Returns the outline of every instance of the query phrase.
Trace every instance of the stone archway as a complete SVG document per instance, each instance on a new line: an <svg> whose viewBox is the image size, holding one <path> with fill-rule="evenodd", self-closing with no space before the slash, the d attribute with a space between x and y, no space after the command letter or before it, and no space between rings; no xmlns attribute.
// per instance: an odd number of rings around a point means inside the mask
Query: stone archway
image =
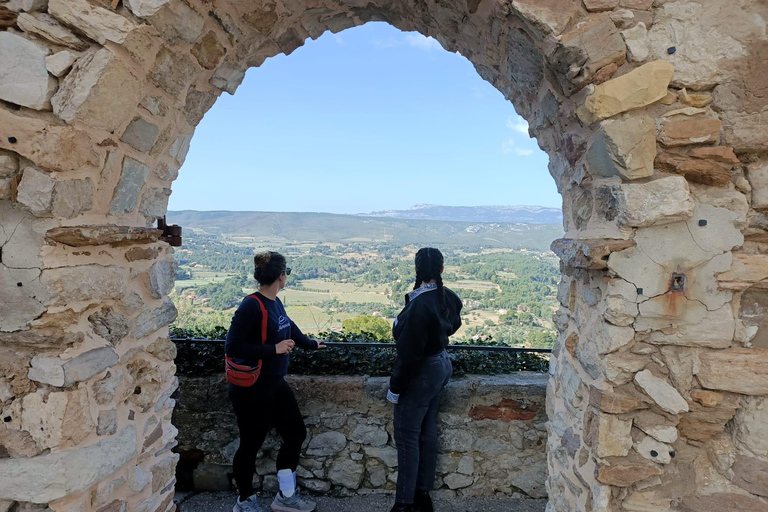
<svg viewBox="0 0 768 512"><path fill-rule="evenodd" d="M766 6L759 1L569 0L402 1L66 0L11 0L0 4L0 179L0 509L14 501L44 503L54 510L166 511L172 508L175 430L170 421L176 382L166 327L176 316L168 295L173 283L171 251L150 226L165 213L171 184L185 158L195 126L223 91L234 93L246 70L279 53L291 53L308 38L377 20L434 37L449 51L458 51L518 108L550 160L550 171L563 197L566 237L552 245L563 261L557 318L560 338L553 356L548 394L549 436L549 511L766 509L768 463L768 344L761 328L765 320L768 181Z"/></svg>

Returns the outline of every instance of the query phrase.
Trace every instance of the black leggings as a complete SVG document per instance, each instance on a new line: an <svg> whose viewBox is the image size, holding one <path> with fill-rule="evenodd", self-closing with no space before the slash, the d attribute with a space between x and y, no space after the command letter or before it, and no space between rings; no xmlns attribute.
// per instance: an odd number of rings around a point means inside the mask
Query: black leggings
<svg viewBox="0 0 768 512"><path fill-rule="evenodd" d="M286 469L296 471L302 445L306 437L306 428L293 392L283 378L262 376L253 387L240 387L229 384L228 393L236 414L240 435L240 445L233 459L233 470L235 481L242 500L253 494L253 481L256 457L270 428L275 427L283 441L276 462L277 470Z"/></svg>

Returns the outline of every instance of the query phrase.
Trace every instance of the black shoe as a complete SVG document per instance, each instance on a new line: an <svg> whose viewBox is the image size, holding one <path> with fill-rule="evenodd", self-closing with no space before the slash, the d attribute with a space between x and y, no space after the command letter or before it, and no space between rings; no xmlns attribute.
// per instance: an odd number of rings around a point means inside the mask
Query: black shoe
<svg viewBox="0 0 768 512"><path fill-rule="evenodd" d="M414 512L434 512L433 502L430 496L429 491L423 490L417 490L414 497Z"/></svg>
<svg viewBox="0 0 768 512"><path fill-rule="evenodd" d="M411 504L394 503L396 504L393 507L390 512L415 512L414 506Z"/></svg>

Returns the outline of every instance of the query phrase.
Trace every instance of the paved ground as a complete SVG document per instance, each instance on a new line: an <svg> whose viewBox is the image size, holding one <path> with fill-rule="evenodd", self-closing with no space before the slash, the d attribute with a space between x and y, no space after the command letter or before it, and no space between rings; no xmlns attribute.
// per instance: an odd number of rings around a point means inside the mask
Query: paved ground
<svg viewBox="0 0 768 512"><path fill-rule="evenodd" d="M544 512L547 500L526 500L506 498L454 498L449 500L435 500L435 508L437 512ZM393 496L389 494L382 495L357 496L346 498L312 497L318 504L318 512L389 512L393 502ZM177 496L178 512L230 512L236 498L235 493L202 493L184 496ZM266 512L270 512L271 496L264 495L262 502Z"/></svg>

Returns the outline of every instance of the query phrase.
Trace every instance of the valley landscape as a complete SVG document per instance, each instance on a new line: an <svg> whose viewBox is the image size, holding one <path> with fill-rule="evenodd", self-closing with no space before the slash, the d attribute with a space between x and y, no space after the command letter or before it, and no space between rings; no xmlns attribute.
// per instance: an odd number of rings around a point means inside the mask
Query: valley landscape
<svg viewBox="0 0 768 512"><path fill-rule="evenodd" d="M307 333L337 332L366 334L380 341L391 341L389 330L394 317L403 305L404 294L413 287L413 255L419 247L430 245L440 248L446 259L444 282L464 299L463 326L453 339L453 343L498 344L521 347L551 348L556 336L551 318L556 306L556 288L559 277L558 259L548 250L550 241L563 235L557 209L526 207L448 207L421 204L410 210L377 213L383 216L306 213L169 211L167 221L184 227L184 245L175 252L179 270L173 297L180 314L175 327L186 332L224 335L235 308L245 295L256 289L251 275L253 253L263 250L277 250L285 255L293 272L281 297L291 318ZM495 222L496 218L512 222Z"/></svg>

